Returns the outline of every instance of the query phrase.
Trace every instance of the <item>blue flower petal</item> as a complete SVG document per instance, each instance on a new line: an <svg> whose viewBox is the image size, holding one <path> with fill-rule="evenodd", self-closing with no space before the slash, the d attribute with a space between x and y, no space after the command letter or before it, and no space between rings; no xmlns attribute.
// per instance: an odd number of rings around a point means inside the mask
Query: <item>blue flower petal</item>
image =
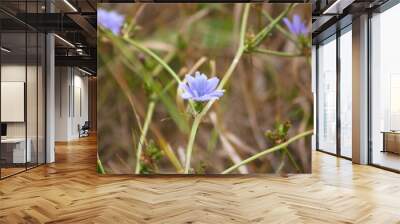
<svg viewBox="0 0 400 224"><path fill-rule="evenodd" d="M300 16L296 14L297 15L294 15L293 19L292 26L294 30L294 33L297 35L301 34L300 33L301 26L303 25L301 19L301 17Z"/></svg>
<svg viewBox="0 0 400 224"><path fill-rule="evenodd" d="M208 79L206 75L199 72L196 72L194 76L188 75L187 74L185 78L187 83L183 83L179 84L179 88L184 92L180 95L184 99L190 99L201 102L212 100L216 100L223 96L223 90L216 90L217 85L218 87L219 79L215 77Z"/></svg>
<svg viewBox="0 0 400 224"><path fill-rule="evenodd" d="M305 35L306 35L310 32L309 31L306 24L302 21L301 17L297 14L295 14L292 19L292 21L291 22L288 18L284 18L283 21L288 28L291 33L296 36Z"/></svg>
<svg viewBox="0 0 400 224"><path fill-rule="evenodd" d="M207 87L206 91L207 93L211 92L215 90L219 82L219 79L216 77L212 77L214 78L209 78L211 79L207 80Z"/></svg>
<svg viewBox="0 0 400 224"><path fill-rule="evenodd" d="M222 96L223 96L224 92L223 90L216 90L211 93L207 95L209 96L212 97L216 97L218 98Z"/></svg>
<svg viewBox="0 0 400 224"><path fill-rule="evenodd" d="M118 35L120 32L124 23L125 17L122 15L114 11L111 11L109 12L103 9L99 9L98 12L97 20L98 24L105 28L110 30L111 31L116 35Z"/></svg>
<svg viewBox="0 0 400 224"><path fill-rule="evenodd" d="M189 75L186 75L186 79L188 84L188 89L191 93L194 96L198 96L197 91L193 91L196 90L198 88L197 85L197 80L193 77Z"/></svg>
<svg viewBox="0 0 400 224"><path fill-rule="evenodd" d="M308 29L304 23L300 31L300 33L303 35L307 35L308 33Z"/></svg>
<svg viewBox="0 0 400 224"><path fill-rule="evenodd" d="M294 29L293 29L291 21L287 18L283 18L285 19L283 20L285 24L288 28L291 33L294 33Z"/></svg>
<svg viewBox="0 0 400 224"><path fill-rule="evenodd" d="M211 100L210 99L207 95L203 95L203 96L194 97L193 100L196 101L203 102Z"/></svg>
<svg viewBox="0 0 400 224"><path fill-rule="evenodd" d="M189 92L185 92L181 94L181 97L184 99L189 99L193 97Z"/></svg>

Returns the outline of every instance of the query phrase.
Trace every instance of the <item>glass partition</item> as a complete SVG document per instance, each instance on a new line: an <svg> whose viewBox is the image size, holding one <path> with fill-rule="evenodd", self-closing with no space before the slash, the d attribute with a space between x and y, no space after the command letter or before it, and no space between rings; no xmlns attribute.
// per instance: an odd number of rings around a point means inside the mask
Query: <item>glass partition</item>
<svg viewBox="0 0 400 224"><path fill-rule="evenodd" d="M38 77L38 65L37 67L38 59L38 51L37 47L38 43L38 36L36 32L28 31L27 36L27 79L26 83L27 89L26 107L27 115L27 143L28 145L27 150L31 152L30 155L30 160L27 164L28 168L33 167L37 165L38 155L38 143L37 139L38 125L37 121L38 113L37 101L38 95L37 81Z"/></svg>
<svg viewBox="0 0 400 224"><path fill-rule="evenodd" d="M1 37L2 54L1 61L1 112L1 124L2 128L1 147L2 168L1 173L3 178L25 170L26 168L26 162L31 162L31 152L29 146L29 142L27 145L26 104L26 82L27 68L26 63L27 59L26 36L26 32L2 32Z"/></svg>
<svg viewBox="0 0 400 224"><path fill-rule="evenodd" d="M370 117L371 123L370 135L372 143L371 147L371 160L372 164L395 170L400 171L400 102L399 98L400 94L400 66L398 54L400 51L400 46L397 41L400 39L400 32L394 27L398 27L398 21L400 21L400 5L397 5L381 13L375 15L371 18L372 40L371 56L372 62L371 80Z"/></svg>
<svg viewBox="0 0 400 224"><path fill-rule="evenodd" d="M342 31L340 38L340 103L340 155L349 158L353 157L352 156L352 38L351 25Z"/></svg>
<svg viewBox="0 0 400 224"><path fill-rule="evenodd" d="M336 90L336 79L337 75L336 70L336 36L332 36L326 42L319 45L317 54L318 54L318 117L318 149L324 151L331 153L336 153Z"/></svg>
<svg viewBox="0 0 400 224"><path fill-rule="evenodd" d="M13 13L6 13L0 12L0 20L8 22L0 22L0 45L1 49L0 66L0 91L1 95L0 100L1 135L0 154L0 177L1 179L39 165L45 163L45 60L46 56L45 47L46 41L44 33L43 33L13 17ZM43 11L44 1L32 1L27 3L26 1L19 1L17 5L16 2L0 2L0 6L19 14L26 12L31 13L38 13Z"/></svg>

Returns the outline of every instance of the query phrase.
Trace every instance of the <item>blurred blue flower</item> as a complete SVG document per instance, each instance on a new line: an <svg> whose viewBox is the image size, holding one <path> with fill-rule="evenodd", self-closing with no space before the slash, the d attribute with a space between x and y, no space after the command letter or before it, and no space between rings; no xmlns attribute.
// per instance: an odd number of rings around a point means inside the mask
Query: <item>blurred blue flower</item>
<svg viewBox="0 0 400 224"><path fill-rule="evenodd" d="M121 31L125 18L124 16L114 11L107 11L103 9L98 9L97 19L97 23L103 27L110 30L111 31L116 35L118 35Z"/></svg>
<svg viewBox="0 0 400 224"><path fill-rule="evenodd" d="M199 72L196 72L194 77L190 75L186 75L186 83L181 83L179 87L184 92L180 95L184 99L190 99L201 102L212 100L216 100L223 96L224 90L217 90L217 86L220 80L216 77L208 79L206 75Z"/></svg>
<svg viewBox="0 0 400 224"><path fill-rule="evenodd" d="M301 36L301 35L305 36L309 32L308 28L304 22L302 21L300 16L296 14L295 14L292 19L292 21L291 22L288 18L284 18L284 20L283 21L290 31L290 32L296 36Z"/></svg>

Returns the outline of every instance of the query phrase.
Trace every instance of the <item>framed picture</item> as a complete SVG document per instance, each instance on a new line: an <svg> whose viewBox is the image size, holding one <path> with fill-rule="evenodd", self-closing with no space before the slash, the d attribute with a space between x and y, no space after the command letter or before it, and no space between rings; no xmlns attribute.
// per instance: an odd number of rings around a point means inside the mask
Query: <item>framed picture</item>
<svg viewBox="0 0 400 224"><path fill-rule="evenodd" d="M138 175L167 174L199 175L222 174L311 173L311 139L313 124L313 96L311 90L311 4L232 3L228 4L204 3L131 3L127 4L98 4L98 172L102 174L134 174Z"/></svg>

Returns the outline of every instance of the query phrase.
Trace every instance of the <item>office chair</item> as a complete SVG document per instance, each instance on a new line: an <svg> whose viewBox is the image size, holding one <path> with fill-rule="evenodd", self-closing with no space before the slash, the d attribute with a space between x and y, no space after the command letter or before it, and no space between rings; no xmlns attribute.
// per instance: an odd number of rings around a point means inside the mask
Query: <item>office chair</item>
<svg viewBox="0 0 400 224"><path fill-rule="evenodd" d="M78 126L79 132L79 138L84 137L90 136L89 135L90 125L89 121L85 121L84 125L81 128L79 124Z"/></svg>

